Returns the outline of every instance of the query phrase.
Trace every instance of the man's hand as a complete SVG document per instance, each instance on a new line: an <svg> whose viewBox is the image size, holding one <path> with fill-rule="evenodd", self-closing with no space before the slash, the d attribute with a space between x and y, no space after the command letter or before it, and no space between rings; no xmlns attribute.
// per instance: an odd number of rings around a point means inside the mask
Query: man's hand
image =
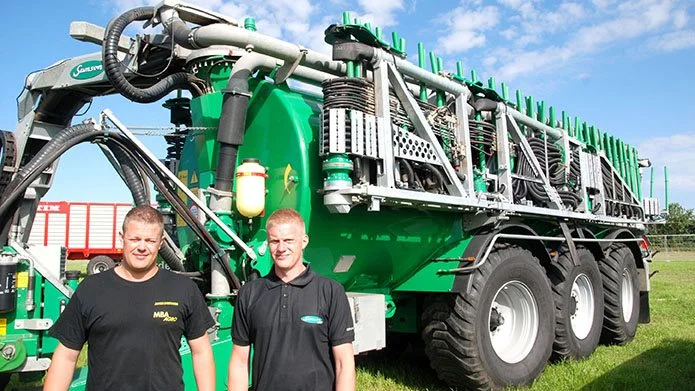
<svg viewBox="0 0 695 391"><path fill-rule="evenodd" d="M203 391L213 391L216 389L215 366L211 347L207 333L198 338L189 340L188 341L191 351L194 373L198 390Z"/></svg>
<svg viewBox="0 0 695 391"><path fill-rule="evenodd" d="M356 378L354 356L352 343L346 343L332 347L332 352L334 357L335 363L336 384L335 391L355 391L356 383L355 376Z"/></svg>
<svg viewBox="0 0 695 391"><path fill-rule="evenodd" d="M229 363L228 374L228 387L229 391L247 391L249 386L248 375L248 367L250 351L250 346L244 346L234 345Z"/></svg>
<svg viewBox="0 0 695 391"><path fill-rule="evenodd" d="M59 343L52 357L51 362L44 384L43 391L64 391L68 390L72 380L76 363L80 353L80 350L71 349Z"/></svg>

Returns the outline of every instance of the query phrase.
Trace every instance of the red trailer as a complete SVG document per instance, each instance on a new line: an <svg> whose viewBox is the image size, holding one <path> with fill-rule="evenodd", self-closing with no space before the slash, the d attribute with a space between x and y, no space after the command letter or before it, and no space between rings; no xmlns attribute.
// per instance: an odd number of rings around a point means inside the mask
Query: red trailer
<svg viewBox="0 0 695 391"><path fill-rule="evenodd" d="M121 259L122 251L122 241L119 234L126 213L132 208L132 204L126 203L95 203L89 202L43 201L39 204L29 239L29 244L46 245L60 245L67 248L67 259L90 259L97 269L109 267L116 261Z"/></svg>

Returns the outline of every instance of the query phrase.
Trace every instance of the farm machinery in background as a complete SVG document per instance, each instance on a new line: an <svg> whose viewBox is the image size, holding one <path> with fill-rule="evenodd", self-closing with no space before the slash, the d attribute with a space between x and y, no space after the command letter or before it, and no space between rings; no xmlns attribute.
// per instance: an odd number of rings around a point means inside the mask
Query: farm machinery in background
<svg viewBox="0 0 695 391"><path fill-rule="evenodd" d="M87 264L87 273L92 274L114 267L122 257L122 241L119 235L126 213L132 208L132 204L126 203L109 203L50 201L40 201L33 220L31 232L27 241L28 246L45 247L55 246L65 248L65 260L89 260Z"/></svg>
<svg viewBox="0 0 695 391"><path fill-rule="evenodd" d="M157 189L157 201L168 222L160 259L165 267L196 279L218 324L208 332L217 363L218 389L226 389L226 370L231 348L231 324L236 295L243 282L266 275L272 266L264 228L266 218L277 208L294 207L305 219L311 241L304 254L314 270L345 285L355 320L355 353L388 348L412 337L424 339L424 352L441 379L452 387L492 388L528 384L538 376L550 359L580 359L591 354L599 342L622 344L634 338L638 321L649 322L649 245L643 235L647 224L660 217L656 199L641 197L641 169L650 164L621 140L517 92L512 100L506 87L464 76L460 66L453 74L442 69L441 60L431 54L432 70L425 70L425 49L419 44L419 66L406 62L405 41L396 34L389 45L378 30L344 15L343 22L327 27L324 40L332 45L332 57L257 32L252 18L241 22L185 3L165 1L157 6L132 9L113 19L105 30L82 21L71 24L72 37L102 45L102 51L68 59L31 74L18 101L18 124L15 132L3 132L0 216L4 249L1 260L0 331L0 372L40 373L46 369L58 341L45 335L78 284L79 274L64 269L64 253L59 249L28 244L39 201L50 188L60 155L73 146L87 141L99 146L130 190L135 204L149 204L149 183ZM167 156L155 157L110 110L72 127L73 116L99 95L119 94L136 104L154 103L176 91L189 91L164 101L177 131L167 136ZM160 32L128 38L121 33L134 23L163 27ZM194 388L189 349L182 343L185 386ZM87 368L80 369L72 389L83 389Z"/></svg>

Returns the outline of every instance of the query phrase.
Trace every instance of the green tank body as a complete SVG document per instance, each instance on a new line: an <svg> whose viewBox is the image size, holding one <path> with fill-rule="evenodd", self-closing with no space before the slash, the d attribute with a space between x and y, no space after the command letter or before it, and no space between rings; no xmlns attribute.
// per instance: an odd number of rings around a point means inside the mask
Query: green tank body
<svg viewBox="0 0 695 391"><path fill-rule="evenodd" d="M331 214L323 205L323 174L318 151L320 119L322 100L314 94L293 91L289 88L262 81L257 83L249 105L243 145L239 149L237 165L245 158L256 158L267 168L267 192L264 216L253 223L251 230L244 230L245 239L256 242L265 241L264 219L277 209L290 208L297 209L305 220L310 240L304 256L318 273L339 280L348 290L367 292L390 292L411 277L429 261L437 258L445 249L463 238L460 215L451 213L403 208L370 213L364 205L353 209L350 214ZM187 184L191 189L206 188L213 180L216 160L215 130L198 133L185 141L178 178L187 179ZM215 93L192 100L193 127L215 127L219 121L221 93ZM272 261L267 253L259 257L257 267L263 273L267 273ZM188 229L182 227L180 233L181 245L185 248L193 236ZM448 290L452 282L452 276L441 276L437 290Z"/></svg>

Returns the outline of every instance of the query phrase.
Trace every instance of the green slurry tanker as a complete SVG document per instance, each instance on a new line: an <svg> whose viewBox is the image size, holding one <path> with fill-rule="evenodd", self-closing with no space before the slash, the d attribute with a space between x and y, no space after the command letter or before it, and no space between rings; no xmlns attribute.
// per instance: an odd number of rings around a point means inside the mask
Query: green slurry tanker
<svg viewBox="0 0 695 391"><path fill-rule="evenodd" d="M304 217L311 240L304 255L315 271L344 285L354 314L357 353L397 347L412 336L424 340L424 353L443 382L454 388L494 388L532 383L551 359L580 359L590 355L599 343L624 344L634 337L638 322L649 322L649 244L643 236L646 224L660 218L657 200L640 196L641 168L650 164L622 141L519 92L511 100L507 89L462 74L443 71L440 59L431 54L431 69L425 69L425 49L419 44L419 66L406 62L405 41L395 34L392 44L345 13L342 23L328 26L324 38L332 47L332 57L256 32L253 20L239 21L191 5L167 0L155 7L134 8L111 20L106 30L82 21L71 24L72 37L101 45L99 52L67 59L29 75L18 101L18 123L15 132L3 132L0 183L3 251L0 260L0 374L41 375L48 367L58 341L46 335L78 284L80 273L65 270L65 253L60 247L26 245L38 203L50 188L61 154L81 142L97 143L130 190L135 204L150 204L149 183L157 188L157 201L166 218L166 242L160 253L162 267L195 277L217 322L209 334L217 364L218 390L226 389L227 364L232 346L231 325L237 291L246 281L267 274L272 266L264 228L267 217L278 208L294 208ZM166 134L167 156L154 156L110 110L73 127L73 117L99 95L118 94L135 103L152 103L169 96L163 106L170 111L174 132ZM181 346L186 389L195 389L188 346ZM130 25L158 31L131 38L121 34ZM87 367L79 369L71 389L84 389Z"/></svg>

